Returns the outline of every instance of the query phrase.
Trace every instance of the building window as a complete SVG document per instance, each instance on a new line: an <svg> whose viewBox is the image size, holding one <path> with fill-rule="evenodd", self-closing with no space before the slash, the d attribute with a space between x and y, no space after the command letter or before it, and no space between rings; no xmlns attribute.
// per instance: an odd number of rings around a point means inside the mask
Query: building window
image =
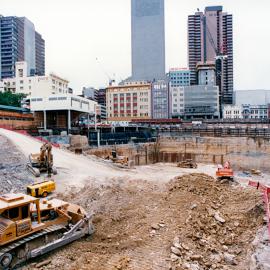
<svg viewBox="0 0 270 270"><path fill-rule="evenodd" d="M18 71L19 73L19 77L23 77L23 69L19 69Z"/></svg>

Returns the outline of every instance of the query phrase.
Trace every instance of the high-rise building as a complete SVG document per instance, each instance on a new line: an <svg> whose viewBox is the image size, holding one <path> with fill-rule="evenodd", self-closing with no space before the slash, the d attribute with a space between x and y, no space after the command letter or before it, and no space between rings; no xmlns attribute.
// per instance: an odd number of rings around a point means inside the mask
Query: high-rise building
<svg viewBox="0 0 270 270"><path fill-rule="evenodd" d="M41 76L45 74L45 42L41 35L37 32L35 32L35 45L36 43L35 50L36 67L35 74Z"/></svg>
<svg viewBox="0 0 270 270"><path fill-rule="evenodd" d="M26 61L28 70L26 75L31 76L36 74L41 75L45 74L44 62L45 56L44 40L42 38L35 30L34 24L25 17L7 16L9 17L0 16L0 78L9 78L15 76L15 63L19 61Z"/></svg>
<svg viewBox="0 0 270 270"><path fill-rule="evenodd" d="M132 17L131 15L132 37L132 80L144 80L151 81L154 79L161 79L165 78L165 44L164 9L164 0L131 0L131 9Z"/></svg>
<svg viewBox="0 0 270 270"><path fill-rule="evenodd" d="M224 12L222 6L211 6L205 8L205 13L199 11L192 15L188 16L188 44L189 66L191 73L191 84L193 85L198 83L196 67L198 62L214 61L216 64L216 82L220 89L220 104L232 104L233 90L233 34L232 15Z"/></svg>

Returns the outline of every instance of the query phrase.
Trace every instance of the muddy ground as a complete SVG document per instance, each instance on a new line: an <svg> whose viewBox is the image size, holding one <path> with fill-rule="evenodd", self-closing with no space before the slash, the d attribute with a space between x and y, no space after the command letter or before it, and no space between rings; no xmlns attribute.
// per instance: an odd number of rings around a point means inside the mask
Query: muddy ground
<svg viewBox="0 0 270 270"><path fill-rule="evenodd" d="M67 269L71 270L80 269L106 270L117 269L127 270L152 269L190 269L194 270L209 269L230 269L245 270L249 269L250 259L253 248L252 243L257 231L263 225L263 209L260 195L251 189L244 189L239 186L218 182L210 176L203 174L191 174L175 178L167 184L157 185L144 181L126 181L122 179L109 186L90 186L78 191L74 191L67 195L57 195L64 199L81 205L95 214L93 221L97 230L93 236L76 242L44 258L52 261L42 269ZM35 262L29 265L26 269L34 269Z"/></svg>

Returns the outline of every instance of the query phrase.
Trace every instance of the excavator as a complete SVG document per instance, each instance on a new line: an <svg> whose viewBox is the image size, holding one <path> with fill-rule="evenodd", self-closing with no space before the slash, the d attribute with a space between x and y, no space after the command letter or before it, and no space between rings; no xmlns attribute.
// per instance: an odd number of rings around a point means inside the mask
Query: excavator
<svg viewBox="0 0 270 270"><path fill-rule="evenodd" d="M234 174L233 170L232 169L229 161L226 161L222 167L222 165L218 165L218 170L217 168L216 174L217 178L221 180L222 179L226 179L233 180Z"/></svg>
<svg viewBox="0 0 270 270"><path fill-rule="evenodd" d="M63 246L87 235L91 235L94 231L92 223L92 216L86 213L84 209L78 205L70 203L57 199L48 200L44 199L40 199L24 194L6 194L0 196L0 270L4 270L13 269L19 266L28 260L45 254L55 249Z"/></svg>
<svg viewBox="0 0 270 270"><path fill-rule="evenodd" d="M29 157L29 162L27 165L28 170L34 175L34 176L39 177L42 172L47 172L47 173L50 178L52 174L57 174L57 171L53 164L52 145L49 143L45 143L41 146L40 151L40 153L34 154L30 154Z"/></svg>
<svg viewBox="0 0 270 270"><path fill-rule="evenodd" d="M116 166L123 168L125 168L129 166L129 160L127 156L119 156L117 152L116 148L111 151L111 155L104 158L107 160L111 160Z"/></svg>

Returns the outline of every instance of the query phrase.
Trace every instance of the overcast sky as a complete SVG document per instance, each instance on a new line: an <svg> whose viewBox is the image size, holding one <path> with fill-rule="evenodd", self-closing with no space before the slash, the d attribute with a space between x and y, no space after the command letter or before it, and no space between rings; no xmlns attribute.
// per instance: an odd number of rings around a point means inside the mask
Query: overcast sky
<svg viewBox="0 0 270 270"><path fill-rule="evenodd" d="M106 86L109 80L106 74L110 77L115 77L117 82L131 75L131 37L130 0L0 0L0 14L4 15L25 16L33 22L37 31L41 33L46 43L46 73L53 72L68 79L72 88L78 93L84 85L97 87ZM171 67L187 67L187 16L194 13L198 7L203 10L205 6L214 5L223 5L225 11L233 14L234 28L234 67L235 89L270 89L270 25L269 20L270 0L204 0L165 0L166 48L166 71ZM99 64L95 59L99 58Z"/></svg>

